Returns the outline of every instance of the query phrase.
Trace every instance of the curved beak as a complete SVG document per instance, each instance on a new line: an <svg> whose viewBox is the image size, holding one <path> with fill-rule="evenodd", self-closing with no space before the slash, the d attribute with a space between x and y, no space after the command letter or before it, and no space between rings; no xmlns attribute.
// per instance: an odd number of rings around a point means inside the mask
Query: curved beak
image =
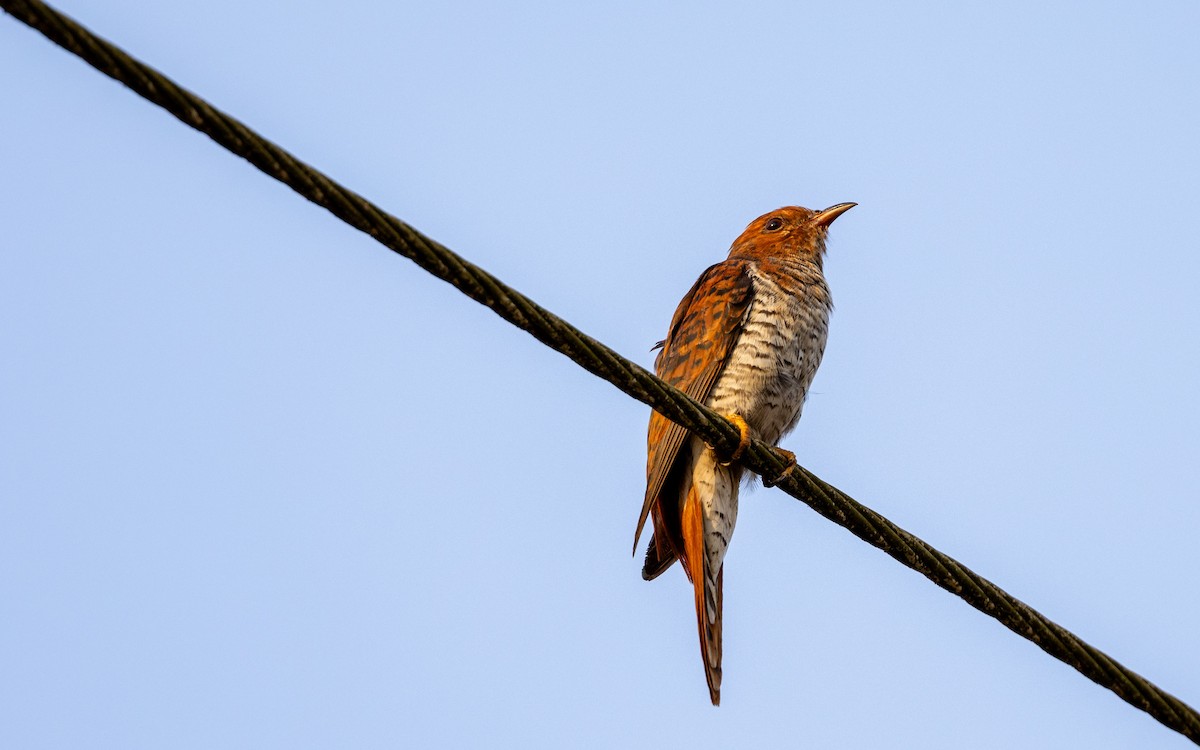
<svg viewBox="0 0 1200 750"><path fill-rule="evenodd" d="M827 227L837 218L842 214L858 204L851 202L847 202L834 205L821 211L817 212L811 220L813 224L819 227Z"/></svg>

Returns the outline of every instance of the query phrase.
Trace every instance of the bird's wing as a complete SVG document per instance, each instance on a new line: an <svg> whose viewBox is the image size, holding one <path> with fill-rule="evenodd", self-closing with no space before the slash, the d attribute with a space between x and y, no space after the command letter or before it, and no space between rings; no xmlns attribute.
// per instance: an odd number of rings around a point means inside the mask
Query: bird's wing
<svg viewBox="0 0 1200 750"><path fill-rule="evenodd" d="M753 284L748 261L731 259L715 265L705 271L677 307L666 339L656 360L656 373L666 381L702 403L708 398L717 379L724 368L740 334L753 296ZM655 411L651 416L648 435L647 490L635 534L634 550L646 521L666 485L689 432Z"/></svg>

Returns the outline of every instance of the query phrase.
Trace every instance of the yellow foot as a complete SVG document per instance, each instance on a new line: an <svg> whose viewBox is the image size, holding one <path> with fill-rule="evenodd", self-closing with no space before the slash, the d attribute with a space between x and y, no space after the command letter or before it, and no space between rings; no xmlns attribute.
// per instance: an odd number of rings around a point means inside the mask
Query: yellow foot
<svg viewBox="0 0 1200 750"><path fill-rule="evenodd" d="M772 479L763 478L763 486L769 488L777 485L788 477L797 466L796 458L793 452L776 447L776 451L785 456L788 462L787 467Z"/></svg>
<svg viewBox="0 0 1200 750"><path fill-rule="evenodd" d="M718 463L725 468L740 459L749 445L751 440L749 427L745 420L739 415L735 413L722 415L737 426L740 432L740 437L738 446L729 456L717 456Z"/></svg>

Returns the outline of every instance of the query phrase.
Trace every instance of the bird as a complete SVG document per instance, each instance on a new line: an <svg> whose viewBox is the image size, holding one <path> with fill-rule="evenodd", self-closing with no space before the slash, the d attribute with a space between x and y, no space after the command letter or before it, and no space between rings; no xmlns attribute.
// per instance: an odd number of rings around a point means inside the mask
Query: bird
<svg viewBox="0 0 1200 750"><path fill-rule="evenodd" d="M641 574L647 581L657 578L677 560L693 587L701 652L712 705L720 705L722 639L723 563L735 524L742 467L737 463L752 438L774 445L796 425L825 348L832 302L822 267L829 225L857 203L840 203L819 211L796 206L780 207L753 220L732 245L727 259L706 269L677 306L665 339L656 345L655 371L659 377L732 421L740 429L740 444L726 456L654 410L649 420L646 492L634 539L634 554L648 517L654 527ZM769 486L779 482L796 467L794 453L779 449L790 461L782 474L762 480Z"/></svg>

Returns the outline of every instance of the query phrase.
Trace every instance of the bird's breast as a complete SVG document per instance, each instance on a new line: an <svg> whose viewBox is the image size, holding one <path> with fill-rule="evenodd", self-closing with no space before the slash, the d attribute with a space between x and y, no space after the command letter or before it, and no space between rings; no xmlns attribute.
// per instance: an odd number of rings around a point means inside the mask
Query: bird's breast
<svg viewBox="0 0 1200 750"><path fill-rule="evenodd" d="M742 331L724 371L715 385L710 404L717 412L741 414L761 440L774 444L797 423L810 385L821 360L827 338L830 298L823 276L815 268L793 273L769 272L757 268L753 272L754 298L747 312Z"/></svg>

